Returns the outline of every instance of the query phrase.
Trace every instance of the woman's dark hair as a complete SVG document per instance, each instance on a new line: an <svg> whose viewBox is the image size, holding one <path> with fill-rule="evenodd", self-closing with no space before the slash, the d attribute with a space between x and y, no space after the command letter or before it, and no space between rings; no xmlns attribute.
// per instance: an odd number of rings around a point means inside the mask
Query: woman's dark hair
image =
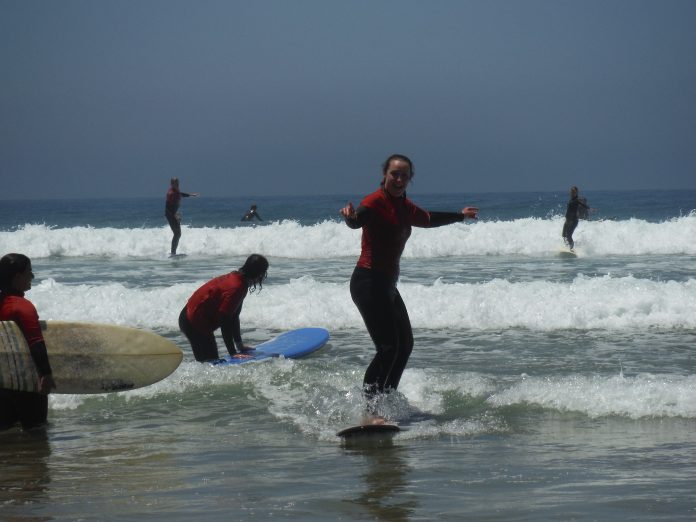
<svg viewBox="0 0 696 522"><path fill-rule="evenodd" d="M408 163L411 174L411 179L414 177L415 173L414 167L411 159L404 155L400 154L393 154L388 157L386 161L382 165L382 171L384 176L386 174L390 164L394 160L400 160Z"/></svg>
<svg viewBox="0 0 696 522"><path fill-rule="evenodd" d="M12 283L14 276L25 271L31 264L30 260L26 255L15 253L10 253L0 258L0 291L7 291L12 290Z"/></svg>
<svg viewBox="0 0 696 522"><path fill-rule="evenodd" d="M262 284L266 277L269 264L266 258L259 254L252 254L247 259L242 267L238 271L247 279L248 283L252 283L251 292L255 291L258 285L259 292L262 288Z"/></svg>

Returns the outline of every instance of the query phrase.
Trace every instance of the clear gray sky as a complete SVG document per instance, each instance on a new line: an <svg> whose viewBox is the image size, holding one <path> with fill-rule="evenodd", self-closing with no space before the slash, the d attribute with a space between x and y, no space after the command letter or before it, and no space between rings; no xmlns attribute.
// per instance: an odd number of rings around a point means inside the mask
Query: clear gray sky
<svg viewBox="0 0 696 522"><path fill-rule="evenodd" d="M62 197L163 196L171 176L180 177L182 190L217 196L366 193L378 185L381 161L393 151L411 155L416 165L415 193L563 190L576 183L583 190L696 188L696 0L418 0L189 0L0 0L0 199Z"/></svg>

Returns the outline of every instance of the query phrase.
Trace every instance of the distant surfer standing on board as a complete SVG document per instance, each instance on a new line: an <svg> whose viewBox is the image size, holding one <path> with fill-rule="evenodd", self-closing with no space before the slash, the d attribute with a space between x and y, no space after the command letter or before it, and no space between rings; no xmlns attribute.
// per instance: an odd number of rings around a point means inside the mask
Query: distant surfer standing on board
<svg viewBox="0 0 696 522"><path fill-rule="evenodd" d="M195 359L200 362L211 361L220 359L214 332L220 327L226 348L231 356L237 358L248 358L252 356L242 353L254 349L243 344L240 329L240 317L243 301L249 291L261 290L262 284L266 277L269 264L264 255L252 254L238 270L212 279L194 292L181 312L179 318L179 327L191 344Z"/></svg>
<svg viewBox="0 0 696 522"><path fill-rule="evenodd" d="M428 228L446 225L477 217L478 207L465 207L459 212L431 212L421 209L406 197L406 189L414 174L412 162L408 157L398 154L388 157L382 167L382 179L380 188L364 198L356 210L350 201L340 212L348 226L353 229L362 228L361 254L351 278L350 287L351 296L363 319L376 348L376 353L364 376L363 389L367 401L368 423L382 423L386 420L377 414L375 403L378 395L396 390L411 353L414 344L411 326L407 310L397 288L400 258L413 226Z"/></svg>
<svg viewBox="0 0 696 522"><path fill-rule="evenodd" d="M9 428L19 422L25 430L40 426L46 423L48 410L48 395L55 386L51 368L36 309L32 303L24 297L24 293L31 288L31 283L34 276L29 258L23 254L11 253L0 258L0 321L15 321L24 335L39 376L39 393L0 389L0 430Z"/></svg>
<svg viewBox="0 0 696 522"><path fill-rule="evenodd" d="M578 189L575 185L570 188L570 199L568 203L565 217L565 221L562 232L562 236L565 243L569 246L570 250L574 250L574 242L572 236L574 231L578 224L579 216L579 210L582 209L585 213L590 210L586 203L578 198Z"/></svg>
<svg viewBox="0 0 696 522"><path fill-rule="evenodd" d="M181 217L178 211L182 197L197 197L198 193L184 193L179 190L179 181L177 177L173 177L170 181L170 187L166 195L165 216L173 233L170 255L175 256L181 234Z"/></svg>

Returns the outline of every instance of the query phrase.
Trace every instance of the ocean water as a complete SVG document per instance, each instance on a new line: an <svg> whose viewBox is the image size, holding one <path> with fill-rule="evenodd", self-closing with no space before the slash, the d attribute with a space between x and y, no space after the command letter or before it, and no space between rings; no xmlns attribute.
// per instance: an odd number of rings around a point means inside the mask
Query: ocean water
<svg viewBox="0 0 696 522"><path fill-rule="evenodd" d="M349 294L348 282L359 252L360 234L341 223L337 212L349 199L358 204L361 195L247 199L191 197L182 201L183 231L177 259L167 257L171 236L160 199L0 201L0 253L23 252L32 259L36 280L28 294L43 319L115 323L151 330L176 342L184 352L184 361L172 376L147 388L109 395L51 395L48 428L32 434L15 429L0 433L0 519L9 520L522 520L695 520L696 511L696 191L585 192L594 213L575 230L577 260L558 257L567 193L523 193L412 195L417 204L432 210L456 210L468 204L481 207L481 220L428 230L415 229L404 253L399 287L410 313L416 345L398 391L383 402L383 410L406 429L393 438L345 444L334 433L358 420L364 406L359 387L374 349ZM199 284L239 266L252 251L266 255L272 265L262 291L247 296L241 318L244 341L252 345L293 327L320 326L331 332L329 345L309 358L223 368L196 363L177 325L178 312ZM257 203L263 222L239 222L251 202Z"/></svg>

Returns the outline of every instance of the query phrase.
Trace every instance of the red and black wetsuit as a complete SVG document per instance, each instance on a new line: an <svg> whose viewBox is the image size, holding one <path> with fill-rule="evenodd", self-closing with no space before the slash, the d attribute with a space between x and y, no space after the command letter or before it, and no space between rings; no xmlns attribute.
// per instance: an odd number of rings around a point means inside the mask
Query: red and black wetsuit
<svg viewBox="0 0 696 522"><path fill-rule="evenodd" d="M214 331L221 327L224 342L230 355L236 355L235 344L241 351L243 347L240 328L240 316L243 301L247 294L248 288L247 282L239 272L233 272L213 279L196 290L180 313L179 320L180 329L184 333L191 343L194 356L197 361L217 360L219 356Z"/></svg>
<svg viewBox="0 0 696 522"><path fill-rule="evenodd" d="M465 219L464 214L448 212L428 212L418 207L406 197L393 197L382 188L364 198L356 212L356 219L345 219L348 226L355 229L362 227L361 255L351 278L350 289L352 298L359 310L377 350L375 357L368 367L364 377L364 390L369 403L376 394L396 390L413 347L413 335L407 310L396 286L399 274L401 256L413 226L429 228L459 222ZM367 408L373 408L374 404L369 404Z"/></svg>
<svg viewBox="0 0 696 522"><path fill-rule="evenodd" d="M39 321L38 314L33 304L25 298L23 292L0 292L0 321L14 321L23 333L29 347L30 352L38 371L39 376L44 376L52 373ZM19 421L24 429L29 429L45 423L47 419L48 405L48 396L40 393L0 389L0 429L6 429Z"/></svg>
<svg viewBox="0 0 696 522"><path fill-rule="evenodd" d="M180 191L174 187L170 187L166 195L165 212L165 216L173 233L173 236L171 244L171 253L175 254L178 247L179 240L181 236L181 228L180 223L181 219L178 213L182 196L183 197L189 197L192 195Z"/></svg>

